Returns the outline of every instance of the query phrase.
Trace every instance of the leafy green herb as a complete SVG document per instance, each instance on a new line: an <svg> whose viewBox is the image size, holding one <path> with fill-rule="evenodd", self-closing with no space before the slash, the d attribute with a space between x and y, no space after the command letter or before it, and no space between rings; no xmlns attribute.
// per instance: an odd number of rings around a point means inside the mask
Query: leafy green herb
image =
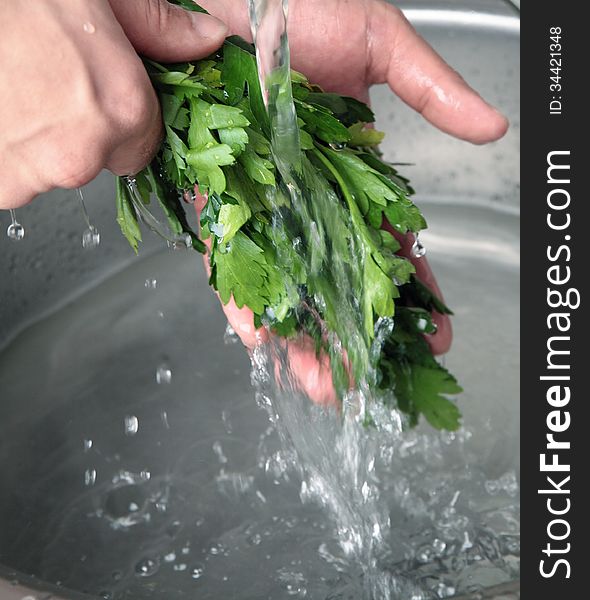
<svg viewBox="0 0 590 600"><path fill-rule="evenodd" d="M150 204L150 193L158 199L172 235L189 235L194 248L203 253L206 248L188 224L181 199L183 192L196 186L209 198L201 214L201 238L211 238L210 281L225 304L233 297L237 305L252 309L256 325L266 324L277 334L288 338L304 333L315 339L317 349L330 354L336 391L345 392L350 381L332 334L339 340L349 359L352 374L357 382L367 378L372 364L376 373L369 379L375 388L393 391L399 409L408 415L409 423L415 426L421 414L436 428L453 430L459 426L460 412L448 397L461 391L454 377L434 359L422 334L435 332L430 311L451 312L415 275L412 262L396 254L400 245L392 234L380 228L385 217L398 233L417 232L427 225L411 198L413 191L407 180L381 158L376 148L384 134L365 126L375 119L370 109L356 99L325 93L299 73L292 72L292 91L297 114L301 152L293 182L284 178L271 150L269 117L263 104L253 47L237 37L228 38L218 53L202 61L167 66L146 60L146 68L161 100L166 137L153 163L134 178L142 204ZM117 180L117 222L136 253L141 237L137 209L125 180ZM361 343L351 332L339 298L346 293L362 317ZM294 185L307 190L311 197L304 220L293 211L290 190ZM394 318L394 327L384 336L380 356L372 359L371 350L383 319ZM338 263L353 289L343 289L343 276L320 267ZM192 0L176 0L177 4L193 9Z"/></svg>

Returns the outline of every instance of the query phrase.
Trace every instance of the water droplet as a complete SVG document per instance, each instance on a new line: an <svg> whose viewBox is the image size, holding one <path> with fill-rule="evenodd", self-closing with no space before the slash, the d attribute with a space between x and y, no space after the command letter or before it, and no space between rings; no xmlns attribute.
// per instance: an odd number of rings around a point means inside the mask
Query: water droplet
<svg viewBox="0 0 590 600"><path fill-rule="evenodd" d="M96 481L97 476L97 472L96 469L88 469L85 471L84 478L85 486L90 487L94 485Z"/></svg>
<svg viewBox="0 0 590 600"><path fill-rule="evenodd" d="M346 148L346 144L344 143L329 143L330 148L337 151L340 151Z"/></svg>
<svg viewBox="0 0 590 600"><path fill-rule="evenodd" d="M170 429L170 426L168 420L168 416L166 411L162 411L160 415L163 424L166 429Z"/></svg>
<svg viewBox="0 0 590 600"><path fill-rule="evenodd" d="M166 528L166 533L169 537L174 538L179 534L182 528L182 524L180 520L175 520Z"/></svg>
<svg viewBox="0 0 590 600"><path fill-rule="evenodd" d="M83 232L82 239L82 244L83 248L88 249L94 249L100 245L100 234L96 228L92 225Z"/></svg>
<svg viewBox="0 0 590 600"><path fill-rule="evenodd" d="M83 193L81 188L77 188L77 192L79 201L79 204L83 214L84 220L87 226L86 230L82 233L82 246L86 249L93 249L99 246L100 242L100 235L96 227L92 225L85 205Z"/></svg>
<svg viewBox="0 0 590 600"><path fill-rule="evenodd" d="M189 234L182 234L172 241L171 240L167 240L168 247L174 250L184 250L192 247L192 240Z"/></svg>
<svg viewBox="0 0 590 600"><path fill-rule="evenodd" d="M89 22L85 22L83 25L83 31L86 33L91 34L95 33L96 29L95 25L93 23Z"/></svg>
<svg viewBox="0 0 590 600"><path fill-rule="evenodd" d="M137 563L135 567L135 572L137 576L142 577L149 577L154 575L159 569L159 560L150 558L144 558Z"/></svg>
<svg viewBox="0 0 590 600"><path fill-rule="evenodd" d="M139 425L138 418L133 415L127 415L124 419L124 427L125 435L130 436L134 436L138 431Z"/></svg>
<svg viewBox="0 0 590 600"><path fill-rule="evenodd" d="M25 234L25 230L23 226L16 220L16 215L14 210L10 208L10 214L12 222L7 229L7 236L10 240L15 241L20 241L24 238Z"/></svg>
<svg viewBox="0 0 590 600"><path fill-rule="evenodd" d="M223 423L225 430L229 435L233 432L233 428L230 417L230 411L226 409L224 409L221 414L222 423Z"/></svg>
<svg viewBox="0 0 590 600"><path fill-rule="evenodd" d="M426 564L432 561L433 557L433 550L430 545L426 545L418 549L416 556L417 560L421 563Z"/></svg>
<svg viewBox="0 0 590 600"><path fill-rule="evenodd" d="M152 290L157 288L157 280L152 278L148 278L147 280L146 278L144 285L146 289L152 289Z"/></svg>
<svg viewBox="0 0 590 600"><path fill-rule="evenodd" d="M161 363L163 364L159 365L156 371L156 381L158 385L166 384L170 384L172 377L172 371L170 367L165 363Z"/></svg>
<svg viewBox="0 0 590 600"><path fill-rule="evenodd" d="M84 439L83 441L83 445L84 451L85 453L89 451L93 446L93 441L90 439Z"/></svg>
<svg viewBox="0 0 590 600"><path fill-rule="evenodd" d="M212 448L220 463L225 465L228 461L227 457L224 454L222 446L220 442L219 441L215 441L212 446Z"/></svg>
<svg viewBox="0 0 590 600"><path fill-rule="evenodd" d="M289 596L305 597L307 594L307 590L305 586L307 582L303 574L298 572L292 572L285 568L278 569L278 580Z"/></svg>
<svg viewBox="0 0 590 600"><path fill-rule="evenodd" d="M215 556L222 554L224 549L222 545L220 544L213 544L209 549L209 554Z"/></svg>
<svg viewBox="0 0 590 600"><path fill-rule="evenodd" d="M164 556L164 561L170 563L175 561L176 559L176 554L173 552L169 553Z"/></svg>
<svg viewBox="0 0 590 600"><path fill-rule="evenodd" d="M262 536L258 533L254 533L254 534L248 537L247 540L248 544L253 545L251 546L256 546L260 545L262 541Z"/></svg>
<svg viewBox="0 0 590 600"><path fill-rule="evenodd" d="M446 548L446 543L442 540L441 540L437 538L432 542L432 547L436 554L439 557L443 555Z"/></svg>
<svg viewBox="0 0 590 600"><path fill-rule="evenodd" d="M144 481L148 481L151 479L151 475L150 471L144 470L143 469L140 473L140 479Z"/></svg>
<svg viewBox="0 0 590 600"><path fill-rule="evenodd" d="M179 572L185 571L187 568L187 564L185 563L179 563L181 564L176 564L173 566L173 570Z"/></svg>
<svg viewBox="0 0 590 600"><path fill-rule="evenodd" d="M183 198L185 202L192 204L196 201L196 194L194 190L184 190L183 194Z"/></svg>
<svg viewBox="0 0 590 600"><path fill-rule="evenodd" d="M415 240L412 246L411 251L412 256L416 258L420 258L426 256L426 249L420 240L418 234L416 234Z"/></svg>
<svg viewBox="0 0 590 600"><path fill-rule="evenodd" d="M196 580L196 579L200 579L204 574L204 566L200 564L199 564L195 566L194 566L191 571L191 577Z"/></svg>
<svg viewBox="0 0 590 600"><path fill-rule="evenodd" d="M439 582L436 588L435 592L439 598L448 598L455 595L456 590L454 586L445 584L444 582Z"/></svg>
<svg viewBox="0 0 590 600"><path fill-rule="evenodd" d="M224 343L227 345L235 344L239 341L239 337L236 333L232 326L228 323L225 330L224 337Z"/></svg>

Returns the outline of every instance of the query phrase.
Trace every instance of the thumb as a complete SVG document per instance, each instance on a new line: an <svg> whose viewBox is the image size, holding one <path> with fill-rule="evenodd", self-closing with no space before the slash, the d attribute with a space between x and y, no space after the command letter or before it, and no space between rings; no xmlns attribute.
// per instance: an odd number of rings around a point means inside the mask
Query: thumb
<svg viewBox="0 0 590 600"><path fill-rule="evenodd" d="M158 61L173 62L201 58L210 54L222 44L227 32L227 26L221 21L209 15L185 10L164 0L109 0L112 10L130 42L138 53Z"/></svg>

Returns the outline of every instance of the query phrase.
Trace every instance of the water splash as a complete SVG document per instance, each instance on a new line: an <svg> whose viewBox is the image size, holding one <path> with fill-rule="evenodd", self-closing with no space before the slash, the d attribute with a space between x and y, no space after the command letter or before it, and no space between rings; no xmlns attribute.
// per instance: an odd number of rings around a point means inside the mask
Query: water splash
<svg viewBox="0 0 590 600"><path fill-rule="evenodd" d="M275 373L289 372L288 356L284 349L267 345L256 348L252 354L254 381L260 405L264 407L281 442L279 451L266 445L267 434L261 441L259 464L276 485L286 483L295 475L301 480L300 495L302 503L320 505L333 523L335 544L323 542L319 545L318 556L340 573L356 578L354 598L368 600L428 600L453 596L457 589L465 590L467 578L492 577L494 583L518 575L519 554L517 484L515 472L509 471L496 480L488 480L468 452L471 434L467 429L453 433L430 430L405 430L402 414L382 403L364 402L362 393L351 394L338 412L316 405L298 389L290 385L288 376L275 380ZM342 592L335 592L333 598L350 597ZM487 498L482 502L478 490Z"/></svg>
<svg viewBox="0 0 590 600"><path fill-rule="evenodd" d="M292 245L276 244L285 255L291 246L295 256L279 256L288 265L296 258L307 265L309 288L315 291L313 301L317 306L326 306L326 298L338 298L337 305L330 308L339 316L336 334L331 341L331 368L347 381L341 349L344 344L354 364L370 365L370 355L379 356L382 336L376 335L376 347L369 352L365 326L360 317L359 305L351 290L362 289L364 258L355 228L350 226L351 217L333 191L317 173L300 151L299 133L290 79L290 59L286 25L288 10L287 0L249 0L249 11L261 84L271 126L271 147L284 189L276 192L273 219L275 235L293 229ZM268 347L258 347L253 354L253 382L258 388L257 396L260 405L266 408L286 448L292 449L302 474L301 499L319 503L329 512L336 524L341 547L345 555L362 566L365 598L389 598L390 581L385 581L378 567L378 558L388 550L386 541L390 527L387 505L381 500L374 466L379 450L379 438L364 431L366 422L386 418L378 412L386 410L382 402L373 402L366 379L356 377L358 389L343 399L340 419L323 410L309 412L312 402L300 388L298 374L292 372L289 357L289 342L283 345L271 343ZM386 421L392 435L400 435L402 420L396 415ZM304 596L306 587L290 584L293 593ZM286 218L299 224L291 229L283 227ZM302 305L301 310L317 321L313 311ZM339 240L337 247L330 247L326 239ZM282 195L290 199L286 215Z"/></svg>

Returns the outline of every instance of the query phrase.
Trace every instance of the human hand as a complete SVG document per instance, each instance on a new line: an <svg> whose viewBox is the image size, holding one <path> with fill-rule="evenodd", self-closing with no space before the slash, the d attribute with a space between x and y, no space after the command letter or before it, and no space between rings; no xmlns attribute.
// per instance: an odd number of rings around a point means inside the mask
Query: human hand
<svg viewBox="0 0 590 600"><path fill-rule="evenodd" d="M368 102L368 89L372 84L387 83L394 92L438 128L459 138L478 144L494 141L505 134L508 124L506 118L487 103L420 37L398 9L380 0L291 0L288 26L293 68L302 72L313 82L322 85L325 90L352 96ZM332 402L336 400L330 384L329 364L324 359L315 360L315 352L303 342L289 346L292 367L303 388L316 400ZM231 32L251 40L246 4L230 0L199 0L202 6L228 24ZM231 302L223 308L230 323L247 347L251 348L267 333L255 329L251 312L246 308L239 309ZM410 259L416 268L416 276L442 299L442 294L426 258L414 258L410 252L414 237L395 234L402 245L400 253ZM442 354L449 349L453 337L449 317L435 312L432 316L438 332L425 337L434 354ZM393 231L385 221L383 227Z"/></svg>
<svg viewBox="0 0 590 600"><path fill-rule="evenodd" d="M478 144L490 142L503 136L509 126L506 118L481 98L417 33L399 9L381 0L289 0L288 29L292 67L328 91L355 97L365 102L369 100L368 89L373 84L387 83L398 96L438 128L456 137ZM242 0L197 0L202 7L228 24L230 32L252 40L246 5Z"/></svg>
<svg viewBox="0 0 590 600"><path fill-rule="evenodd" d="M74 188L88 183L105 167L120 175L135 173L145 166L155 152L162 136L162 125L158 101L138 53L154 59L169 62L193 59L208 55L221 44L227 31L226 25L213 17L185 11L162 0L45 0L41 2L12 0L0 3L0 22L2 26L0 43L0 209L16 208L29 202L38 194L57 187Z"/></svg>

